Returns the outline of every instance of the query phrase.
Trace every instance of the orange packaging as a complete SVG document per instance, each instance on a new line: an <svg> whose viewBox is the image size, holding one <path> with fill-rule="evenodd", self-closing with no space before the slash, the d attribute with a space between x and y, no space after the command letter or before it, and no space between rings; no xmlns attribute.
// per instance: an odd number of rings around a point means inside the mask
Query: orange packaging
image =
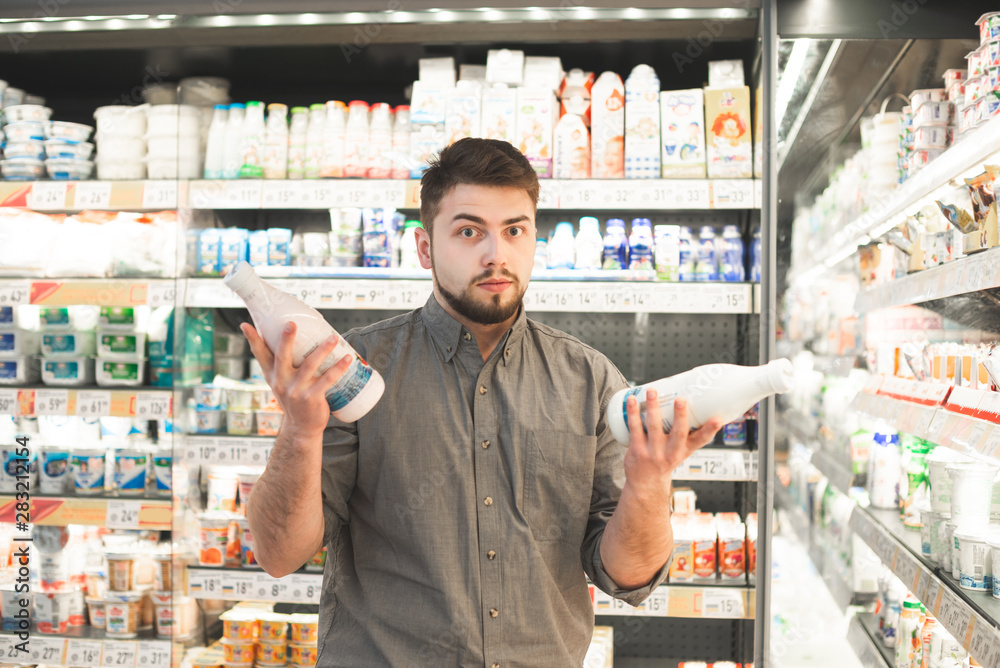
<svg viewBox="0 0 1000 668"><path fill-rule="evenodd" d="M724 578L737 579L742 579L745 575L745 540L741 537L737 538L735 533L727 537L720 536L719 540L720 572Z"/></svg>
<svg viewBox="0 0 1000 668"><path fill-rule="evenodd" d="M746 552L747 558L746 567L748 574L756 575L756 544L758 532L757 517L757 513L748 513L746 523L747 536L746 543Z"/></svg>
<svg viewBox="0 0 1000 668"><path fill-rule="evenodd" d="M694 569L693 540L686 536L678 535L675 529L673 559L669 571L669 578L670 582L686 582L691 581L694 577Z"/></svg>
<svg viewBox="0 0 1000 668"><path fill-rule="evenodd" d="M694 541L693 546L694 572L695 577L700 578L714 578L717 573L717 551L716 540L714 536L710 537L706 535Z"/></svg>

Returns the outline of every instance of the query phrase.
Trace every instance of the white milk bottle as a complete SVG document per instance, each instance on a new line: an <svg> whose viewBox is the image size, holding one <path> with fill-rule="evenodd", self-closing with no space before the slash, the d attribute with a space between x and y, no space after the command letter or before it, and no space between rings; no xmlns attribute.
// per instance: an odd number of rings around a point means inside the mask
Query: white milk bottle
<svg viewBox="0 0 1000 668"><path fill-rule="evenodd" d="M262 163L263 144L266 132L264 116L264 106L262 102L256 101L247 102L243 128L241 147L241 164L239 170L239 177L257 179L261 178L263 174Z"/></svg>
<svg viewBox="0 0 1000 668"><path fill-rule="evenodd" d="M333 100L326 103L326 112L324 128L324 150L321 167L321 178L338 178L343 176L344 141L347 107L342 101Z"/></svg>
<svg viewBox="0 0 1000 668"><path fill-rule="evenodd" d="M263 159L263 177L267 179L285 179L287 174L289 134L287 114L287 106L279 103L271 103L268 107Z"/></svg>
<svg viewBox="0 0 1000 668"><path fill-rule="evenodd" d="M223 155L222 178L229 179L239 178L239 173L242 162L242 137L245 112L245 105L241 103L230 104L228 118L226 126Z"/></svg>
<svg viewBox="0 0 1000 668"><path fill-rule="evenodd" d="M280 343L284 326L293 321L297 326L292 353L293 366L300 366L306 356L322 344L332 335L337 334L320 313L292 295L277 289L261 280L247 262L241 262L223 279L225 285L237 293L246 304L256 329L271 350L276 350ZM321 374L345 356L352 356L352 362L346 373L327 391L326 398L334 417L345 422L355 422L369 412L379 400L384 390L384 382L380 374L368 365L341 336L334 349L320 365L316 375Z"/></svg>
<svg viewBox="0 0 1000 668"><path fill-rule="evenodd" d="M600 230L598 218L590 216L583 216L579 220L580 229L575 240L575 268L586 270L600 270L602 266L604 243Z"/></svg>
<svg viewBox="0 0 1000 668"><path fill-rule="evenodd" d="M288 169L287 173L289 179L303 179L305 171L305 162L307 141L308 109L304 107L292 107L291 112L291 118L289 130L288 159Z"/></svg>
<svg viewBox="0 0 1000 668"><path fill-rule="evenodd" d="M305 179L315 179L320 177L324 151L324 141L326 114L326 110L323 104L316 103L311 105L309 109L309 121L307 126L305 172Z"/></svg>
<svg viewBox="0 0 1000 668"><path fill-rule="evenodd" d="M228 114L228 105L215 105L208 135L204 171L204 179L218 179L223 178L224 155Z"/></svg>
<svg viewBox="0 0 1000 668"><path fill-rule="evenodd" d="M406 105L401 105L395 108L395 119L392 136L392 169L390 178L397 179L410 179L409 161L410 125L409 121L410 107Z"/></svg>
<svg viewBox="0 0 1000 668"><path fill-rule="evenodd" d="M359 100L355 100L350 103L346 125L344 151L344 177L365 177L367 169L367 154L369 139L369 108L366 102Z"/></svg>
<svg viewBox="0 0 1000 668"><path fill-rule="evenodd" d="M385 103L377 103L372 105L367 158L367 177L381 179L390 178L392 171L391 151L393 144L393 121L391 107Z"/></svg>
<svg viewBox="0 0 1000 668"><path fill-rule="evenodd" d="M697 367L686 372L647 384L619 391L611 399L607 409L608 425L617 440L626 445L629 441L626 401L629 396L635 396L638 401L642 423L646 425L646 391L654 388L657 392L664 430L669 432L674 422L674 400L681 397L687 399L687 411L690 429L696 429L712 418L718 418L724 423L732 422L741 416L756 403L767 396L788 392L794 387L794 371L791 362L784 358L774 360L763 366L743 366L728 364L710 364Z"/></svg>
<svg viewBox="0 0 1000 668"><path fill-rule="evenodd" d="M557 224L553 235L548 245L548 256L547 265L549 269L574 269L575 243L572 223L564 221Z"/></svg>

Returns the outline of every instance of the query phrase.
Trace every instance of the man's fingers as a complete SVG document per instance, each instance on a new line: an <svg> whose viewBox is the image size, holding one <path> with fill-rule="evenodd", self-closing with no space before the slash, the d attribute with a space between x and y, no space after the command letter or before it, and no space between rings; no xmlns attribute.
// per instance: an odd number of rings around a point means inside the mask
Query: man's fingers
<svg viewBox="0 0 1000 668"><path fill-rule="evenodd" d="M337 363L326 370L319 378L317 383L323 387L324 391L337 382L340 378L348 369L353 360L352 355L346 355L337 362Z"/></svg>
<svg viewBox="0 0 1000 668"><path fill-rule="evenodd" d="M688 435L689 429L689 420L687 410L687 401L683 398L677 398L674 402L674 416L673 425L670 432L681 436Z"/></svg>
<svg viewBox="0 0 1000 668"><path fill-rule="evenodd" d="M293 347L296 330L295 322L288 322L282 330L281 339L278 348L274 355L276 363L285 366L292 367L293 355Z"/></svg>
<svg viewBox="0 0 1000 668"><path fill-rule="evenodd" d="M328 339L321 344L306 357L297 372L301 378L310 379L315 375L320 365L330 354L336 346L338 339L337 335L331 335Z"/></svg>
<svg viewBox="0 0 1000 668"><path fill-rule="evenodd" d="M247 339L252 353L257 360L261 365L262 369L267 373L273 365L274 357L267 345L261 338L251 324L247 323L243 323L239 326L241 331Z"/></svg>
<svg viewBox="0 0 1000 668"><path fill-rule="evenodd" d="M641 418L638 400L635 396L628 396L626 402L627 422L630 434L633 439L640 436L645 437L644 429Z"/></svg>
<svg viewBox="0 0 1000 668"><path fill-rule="evenodd" d="M688 437L688 448L690 454L698 449L714 441L715 435L723 425L721 421L714 417L695 431L690 433Z"/></svg>

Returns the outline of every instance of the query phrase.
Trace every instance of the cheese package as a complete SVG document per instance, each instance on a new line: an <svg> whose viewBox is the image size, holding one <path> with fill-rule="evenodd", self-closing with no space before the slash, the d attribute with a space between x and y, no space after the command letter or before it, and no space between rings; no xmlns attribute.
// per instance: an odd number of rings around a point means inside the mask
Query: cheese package
<svg viewBox="0 0 1000 668"><path fill-rule="evenodd" d="M661 175L665 178L706 178L704 94L701 88L685 90L662 92L660 98L661 122Z"/></svg>
<svg viewBox="0 0 1000 668"><path fill-rule="evenodd" d="M707 172L709 178L750 178L752 174L752 150L750 116L750 96L748 86L735 88L705 89L705 119L707 135Z"/></svg>

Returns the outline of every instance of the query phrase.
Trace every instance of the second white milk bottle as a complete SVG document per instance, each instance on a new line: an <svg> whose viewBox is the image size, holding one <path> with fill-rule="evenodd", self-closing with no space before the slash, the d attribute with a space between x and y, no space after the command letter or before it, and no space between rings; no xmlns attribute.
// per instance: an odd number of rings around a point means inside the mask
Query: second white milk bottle
<svg viewBox="0 0 1000 668"><path fill-rule="evenodd" d="M249 101L246 106L246 113L243 124L242 143L242 162L239 172L239 177L257 179L263 176L262 162L263 144L266 131L264 117L264 106L262 102L256 101Z"/></svg>
<svg viewBox="0 0 1000 668"><path fill-rule="evenodd" d="M287 174L289 134L287 115L287 106L279 103L268 104L268 112L262 163L264 179L285 179Z"/></svg>

